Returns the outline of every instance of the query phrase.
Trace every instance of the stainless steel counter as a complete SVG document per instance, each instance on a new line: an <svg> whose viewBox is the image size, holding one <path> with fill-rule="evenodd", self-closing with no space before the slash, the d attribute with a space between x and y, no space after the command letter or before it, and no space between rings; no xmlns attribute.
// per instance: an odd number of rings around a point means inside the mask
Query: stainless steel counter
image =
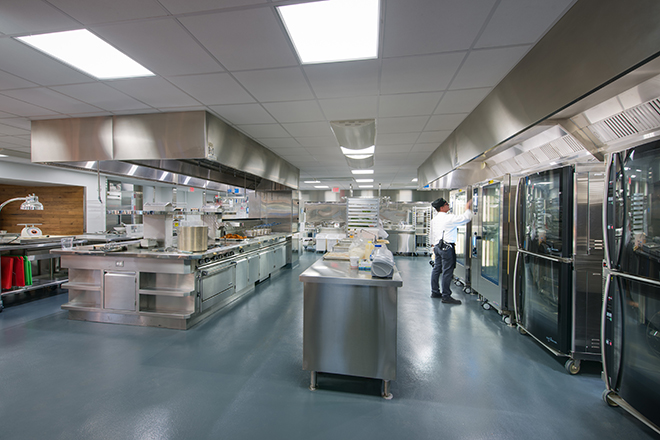
<svg viewBox="0 0 660 440"><path fill-rule="evenodd" d="M317 389L317 372L331 373L383 379L382 396L388 399L393 398L389 391L389 380L396 380L397 342L397 289L404 284L396 267L392 279L374 278L369 272L350 269L348 262L319 260L298 277L304 284L303 369L311 372L311 390Z"/></svg>
<svg viewBox="0 0 660 440"><path fill-rule="evenodd" d="M69 302L61 307L69 312L69 319L136 325L186 329L254 289L255 284L264 280L290 262L291 235L279 234L231 243L223 243L207 251L193 253L159 249L139 249L137 242L111 243L111 249L100 246L82 246L68 250L56 249L51 252L61 256L62 266L69 269L69 282L61 287L69 289Z"/></svg>
<svg viewBox="0 0 660 440"><path fill-rule="evenodd" d="M3 297L20 294L31 291L50 288L55 288L67 281L67 272L60 269L59 256L51 254L50 250L61 247L61 236L23 237L16 234L12 236L7 233L0 241L0 256L20 256L25 257L31 265L31 270L33 274L32 284L21 286L13 286L9 289L0 290L0 312L4 307ZM73 240L77 245L84 244L84 240ZM0 278L3 276L0 268Z"/></svg>
<svg viewBox="0 0 660 440"><path fill-rule="evenodd" d="M391 243L387 247L395 254L411 254L416 252L415 239L415 230L403 230L399 229L393 230L385 230L388 234L387 240Z"/></svg>

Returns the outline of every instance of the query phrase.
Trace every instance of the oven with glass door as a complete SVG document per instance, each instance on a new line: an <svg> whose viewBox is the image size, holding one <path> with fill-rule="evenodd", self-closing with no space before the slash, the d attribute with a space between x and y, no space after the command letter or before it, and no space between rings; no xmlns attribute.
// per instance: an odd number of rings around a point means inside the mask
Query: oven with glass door
<svg viewBox="0 0 660 440"><path fill-rule="evenodd" d="M516 233L518 248L515 267L515 306L518 325L521 332L532 336L555 355L569 358L564 365L569 373L578 374L582 360L600 361L600 312L602 300L602 267L603 253L602 226L602 202L605 173L604 165L575 165L542 171L520 178L516 199Z"/></svg>
<svg viewBox="0 0 660 440"><path fill-rule="evenodd" d="M510 174L500 178L473 185L473 210L470 261L471 285L472 291L479 294L483 307L487 310L493 307L500 313L507 324L513 325L515 321L513 314L513 302L510 279L512 258L509 243L513 228L511 224L510 193Z"/></svg>
<svg viewBox="0 0 660 440"><path fill-rule="evenodd" d="M470 278L470 252L471 222L457 227L457 238L455 247L456 257L456 266L454 274L457 284L463 285L464 291L469 293L471 291ZM450 205L453 214L463 214L469 197L471 197L471 186L466 188L458 189L450 192Z"/></svg>
<svg viewBox="0 0 660 440"><path fill-rule="evenodd" d="M660 434L660 325L660 142L657 141L611 155L608 172L607 201L604 212L607 225L605 230L607 255L605 298L602 311L603 366L606 389L603 395L604 401L613 406L621 406Z"/></svg>

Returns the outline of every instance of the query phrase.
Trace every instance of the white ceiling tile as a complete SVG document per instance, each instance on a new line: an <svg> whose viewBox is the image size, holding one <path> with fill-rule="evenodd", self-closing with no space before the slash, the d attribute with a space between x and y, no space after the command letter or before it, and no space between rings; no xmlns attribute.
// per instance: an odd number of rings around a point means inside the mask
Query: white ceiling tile
<svg viewBox="0 0 660 440"><path fill-rule="evenodd" d="M378 117L384 117L409 116L428 115L432 114L442 96L440 91L435 93L420 93L410 94L382 95L379 100Z"/></svg>
<svg viewBox="0 0 660 440"><path fill-rule="evenodd" d="M257 140L261 138L290 137L290 135L278 124L254 124L250 125L239 125L238 128L249 136L256 138Z"/></svg>
<svg viewBox="0 0 660 440"><path fill-rule="evenodd" d="M2 70L9 73L40 85L56 85L91 82L96 80L20 42L7 38L0 38L0 60L2 60Z"/></svg>
<svg viewBox="0 0 660 440"><path fill-rule="evenodd" d="M380 90L384 94L406 93L432 91L443 91L448 87L465 56L465 51L445 54L409 57L389 59L384 59L382 63L382 72Z"/></svg>
<svg viewBox="0 0 660 440"><path fill-rule="evenodd" d="M30 139L21 138L16 136L3 136L1 138L4 144L5 143L11 145L19 146L24 147L30 147L31 143Z"/></svg>
<svg viewBox="0 0 660 440"><path fill-rule="evenodd" d="M457 74L451 85L451 89L463 89L479 87L492 87L498 84L504 77L520 60L527 53L531 46L518 46L514 47L476 50L471 52L463 65Z"/></svg>
<svg viewBox="0 0 660 440"><path fill-rule="evenodd" d="M322 136L320 137L296 137L296 140L303 146L307 148L338 148L339 146L338 142L334 136Z"/></svg>
<svg viewBox="0 0 660 440"><path fill-rule="evenodd" d="M254 124L267 124L276 122L268 112L259 104L237 104L235 105L226 105L210 106L208 107L223 119L235 125Z"/></svg>
<svg viewBox="0 0 660 440"><path fill-rule="evenodd" d="M27 118L8 117L0 119L0 122L3 124L19 128L27 130L31 130L31 121Z"/></svg>
<svg viewBox="0 0 660 440"><path fill-rule="evenodd" d="M381 145L402 145L409 144L412 146L415 142L419 134L417 133L403 133L381 134L377 133L376 144L376 149Z"/></svg>
<svg viewBox="0 0 660 440"><path fill-rule="evenodd" d="M222 67L201 47L179 23L171 19L133 22L95 27L92 30L108 42L154 73L163 76L209 73L223 71Z"/></svg>
<svg viewBox="0 0 660 440"><path fill-rule="evenodd" d="M380 62L377 60L367 60L365 61L353 61L349 62L308 65L303 67L308 79L317 98L333 98L360 95L364 96L378 94L378 84L380 68Z"/></svg>
<svg viewBox="0 0 660 440"><path fill-rule="evenodd" d="M475 46L477 48L524 44L536 43L547 31L566 11L577 0L502 0L487 25Z"/></svg>
<svg viewBox="0 0 660 440"><path fill-rule="evenodd" d="M6 72L0 71L0 90L14 89L19 88L24 88L33 87L37 85L37 84L23 79L11 74Z"/></svg>
<svg viewBox="0 0 660 440"><path fill-rule="evenodd" d="M266 103L263 104L266 110L280 123L306 122L321 121L325 121L325 117L322 112L317 101L311 100L309 101L294 101L288 102Z"/></svg>
<svg viewBox="0 0 660 440"><path fill-rule="evenodd" d="M6 125L3 123L4 121L0 119L0 135L11 136L17 135L24 134L30 135L30 131L28 128L28 130L21 128L15 127L10 125Z"/></svg>
<svg viewBox="0 0 660 440"><path fill-rule="evenodd" d="M412 117L382 118L378 118L376 122L377 130L377 138L380 134L401 133L414 132L419 133L425 126L429 119L429 116L414 116Z"/></svg>
<svg viewBox="0 0 660 440"><path fill-rule="evenodd" d="M323 99L319 100L322 109L328 120L368 119L375 118L377 114L378 96L358 96L356 97L351 97L332 99Z"/></svg>
<svg viewBox="0 0 660 440"><path fill-rule="evenodd" d="M20 101L11 97L0 94L0 110L13 115L25 117L56 115L58 113L32 104Z"/></svg>
<svg viewBox="0 0 660 440"><path fill-rule="evenodd" d="M469 49L478 35L493 7L495 0L466 1L462 0L388 0L386 9L383 51L385 57L389 57L416 54L434 53Z"/></svg>
<svg viewBox="0 0 660 440"><path fill-rule="evenodd" d="M465 90L457 90L447 91L442 98L435 112L437 114L460 113L470 113L488 94L492 90L491 86L486 88L481 88Z"/></svg>
<svg viewBox="0 0 660 440"><path fill-rule="evenodd" d="M314 96L305 78L301 69L297 67L289 68L273 69L254 71L238 72L234 74L237 80L258 100L262 102L275 101L288 101L313 99Z"/></svg>
<svg viewBox="0 0 660 440"><path fill-rule="evenodd" d="M3 94L25 102L29 102L56 112L67 114L93 112L97 112L101 109L98 108L50 89L41 87L42 88L36 88L13 90L9 90L2 92Z"/></svg>
<svg viewBox="0 0 660 440"><path fill-rule="evenodd" d="M376 148L376 156L378 156L382 153L388 154L391 153L399 153L408 152L411 150L412 144L388 145L383 145L379 144Z"/></svg>
<svg viewBox="0 0 660 440"><path fill-rule="evenodd" d="M467 114L450 114L448 115L435 115L431 117L425 129L425 130L430 131L437 131L446 130L453 131L467 116Z"/></svg>
<svg viewBox="0 0 660 440"><path fill-rule="evenodd" d="M93 83L61 86L50 87L52 89L71 97L108 111L115 111L137 109L145 108L145 104L124 93L112 88L105 84L100 82Z"/></svg>
<svg viewBox="0 0 660 440"><path fill-rule="evenodd" d="M430 153L434 151L439 147L440 143L417 143L412 147L411 151L416 153L423 152Z"/></svg>
<svg viewBox="0 0 660 440"><path fill-rule="evenodd" d="M220 13L183 17L179 19L186 27L220 62L224 67L230 70L258 69L299 65L281 25L276 17L276 13L268 8L258 8L259 9L238 10Z"/></svg>
<svg viewBox="0 0 660 440"><path fill-rule="evenodd" d="M77 29L81 26L75 21L49 4L40 0L22 0L18 1L3 1L1 6L0 21L0 32L7 34L22 34L41 33L65 30Z"/></svg>
<svg viewBox="0 0 660 440"><path fill-rule="evenodd" d="M117 21L124 20L166 16L168 11L161 6L157 0L114 0L110 1L104 0L47 0L52 4L75 19L85 24Z"/></svg>
<svg viewBox="0 0 660 440"><path fill-rule="evenodd" d="M290 138L260 138L259 142L263 145L270 149L274 151L281 149L298 148L302 146L293 138L289 137Z"/></svg>
<svg viewBox="0 0 660 440"><path fill-rule="evenodd" d="M430 131L426 131L422 132L417 140L417 143L433 143L437 146L445 140L451 133L454 129L448 129L446 130Z"/></svg>
<svg viewBox="0 0 660 440"><path fill-rule="evenodd" d="M281 124L293 137L322 137L332 133L330 126L327 122L304 122L302 123L297 123Z"/></svg>
<svg viewBox="0 0 660 440"><path fill-rule="evenodd" d="M196 12L241 6L264 4L268 2L268 0L187 0L183 1L179 0L159 0L161 4L167 8L171 13L175 14Z"/></svg>
<svg viewBox="0 0 660 440"><path fill-rule="evenodd" d="M163 107L167 108L174 107L199 105L200 103L171 84L162 78L155 77L120 80L106 83L112 87L126 93L144 103L157 108Z"/></svg>
<svg viewBox="0 0 660 440"><path fill-rule="evenodd" d="M213 73L214 74L178 76L168 78L168 80L205 105L219 105L232 104L253 103L255 101L243 87L227 73Z"/></svg>

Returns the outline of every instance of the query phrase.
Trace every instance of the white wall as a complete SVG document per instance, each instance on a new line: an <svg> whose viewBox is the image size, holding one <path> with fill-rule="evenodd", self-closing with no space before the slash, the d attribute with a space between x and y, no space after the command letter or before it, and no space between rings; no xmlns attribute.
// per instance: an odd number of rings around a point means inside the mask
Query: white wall
<svg viewBox="0 0 660 440"><path fill-rule="evenodd" d="M101 175L101 196L103 203L99 202L99 197L97 187L97 175L93 173L82 172L55 167L29 163L7 158L0 158L0 179L7 184L25 185L54 184L80 186L85 187L86 211L86 232L96 232L105 231L105 196L106 180L105 176Z"/></svg>

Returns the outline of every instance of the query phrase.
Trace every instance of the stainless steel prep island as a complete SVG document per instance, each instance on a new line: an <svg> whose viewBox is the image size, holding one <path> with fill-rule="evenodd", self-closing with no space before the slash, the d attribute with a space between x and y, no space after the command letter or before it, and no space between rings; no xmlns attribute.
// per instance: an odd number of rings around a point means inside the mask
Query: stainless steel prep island
<svg viewBox="0 0 660 440"><path fill-rule="evenodd" d="M311 390L316 389L316 372L322 372L381 379L383 383L382 396L388 399L392 397L389 391L389 380L396 380L397 350L397 289L403 285L402 279L396 268L391 279L372 278L370 272L350 269L348 262L342 261L318 260L298 277L304 284L303 370L311 371Z"/></svg>
<svg viewBox="0 0 660 440"><path fill-rule="evenodd" d="M291 235L275 234L234 242L224 242L206 251L193 253L158 249L142 249L138 247L138 242L110 243L104 246L84 246L66 250L54 250L50 252L61 255L61 266L68 268L69 281L61 287L69 290L69 301L61 307L68 311L70 319L133 325L186 329L252 290L257 282L262 281L291 262Z"/></svg>

